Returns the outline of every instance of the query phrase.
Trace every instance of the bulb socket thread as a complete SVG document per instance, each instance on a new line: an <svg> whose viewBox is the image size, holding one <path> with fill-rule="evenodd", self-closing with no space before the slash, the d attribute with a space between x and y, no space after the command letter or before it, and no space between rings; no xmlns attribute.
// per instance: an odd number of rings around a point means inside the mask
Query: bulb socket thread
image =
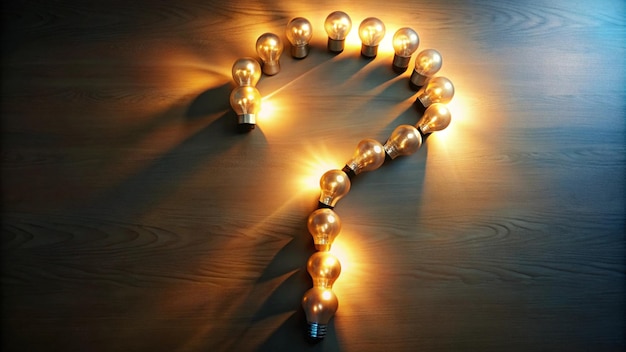
<svg viewBox="0 0 626 352"><path fill-rule="evenodd" d="M407 70L411 57L411 56L406 57L402 56L398 56L397 54L394 54L394 58L392 64L393 71L399 74L403 73Z"/></svg>
<svg viewBox="0 0 626 352"><path fill-rule="evenodd" d="M309 55L310 49L310 45L308 44L304 44L306 45L301 45L297 46L293 45L291 47L291 53L292 57L298 59L302 59Z"/></svg>
<svg viewBox="0 0 626 352"><path fill-rule="evenodd" d="M307 337L308 341L311 343L317 343L324 339L327 333L327 325L323 324L308 322Z"/></svg>
<svg viewBox="0 0 626 352"><path fill-rule="evenodd" d="M361 56L369 59L373 58L377 56L378 46L378 45L373 46L362 44L361 49Z"/></svg>
<svg viewBox="0 0 626 352"><path fill-rule="evenodd" d="M426 83L429 77L423 75L419 73L415 70L413 70L413 72L409 80L409 84L410 88L414 90L418 90L422 88Z"/></svg>
<svg viewBox="0 0 626 352"><path fill-rule="evenodd" d="M327 47L329 51L335 53L339 53L343 51L345 46L345 39L343 40L338 40L330 38L328 38L328 42Z"/></svg>
<svg viewBox="0 0 626 352"><path fill-rule="evenodd" d="M262 68L263 73L269 76L271 76L277 74L280 70L280 62L277 60L273 61L268 61L263 63Z"/></svg>

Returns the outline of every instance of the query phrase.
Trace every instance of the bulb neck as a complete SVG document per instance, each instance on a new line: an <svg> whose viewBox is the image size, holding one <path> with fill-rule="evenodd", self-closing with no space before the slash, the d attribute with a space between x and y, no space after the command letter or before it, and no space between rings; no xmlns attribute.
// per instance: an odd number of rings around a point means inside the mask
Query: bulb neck
<svg viewBox="0 0 626 352"><path fill-rule="evenodd" d="M400 155L398 149L393 146L386 143L383 147L387 156L392 159L394 159L398 156Z"/></svg>
<svg viewBox="0 0 626 352"><path fill-rule="evenodd" d="M392 67L394 71L395 72L399 74L403 73L407 70L411 57L412 56L403 57L405 56L399 56L396 54L394 54L394 58L393 60Z"/></svg>
<svg viewBox="0 0 626 352"><path fill-rule="evenodd" d="M263 63L262 68L263 73L270 76L277 74L280 70L280 64L278 60L273 60L275 61L267 61Z"/></svg>
<svg viewBox="0 0 626 352"><path fill-rule="evenodd" d="M423 75L419 73L415 70L413 70L413 72L410 78L409 82L409 86L414 90L418 90L422 88L426 83L429 77Z"/></svg>
<svg viewBox="0 0 626 352"><path fill-rule="evenodd" d="M254 114L240 114L242 115L238 115L238 124L248 124L255 125L256 123L256 115Z"/></svg>
<svg viewBox="0 0 626 352"><path fill-rule="evenodd" d="M292 57L298 59L302 59L309 55L310 49L309 43L304 45L297 46L293 45L291 47L291 53Z"/></svg>
<svg viewBox="0 0 626 352"><path fill-rule="evenodd" d="M422 127L418 126L417 128L422 138L422 141L425 142L429 135L430 137L431 133L431 132L426 131L426 132L422 130Z"/></svg>
<svg viewBox="0 0 626 352"><path fill-rule="evenodd" d="M428 104L428 99L425 99L427 101L423 101L425 100L422 97L418 96L414 104L417 110L420 117L423 115L426 110L426 108L431 104Z"/></svg>
<svg viewBox="0 0 626 352"><path fill-rule="evenodd" d="M317 343L324 339L327 333L327 325L323 324L308 322L307 337L308 341L312 343Z"/></svg>
<svg viewBox="0 0 626 352"><path fill-rule="evenodd" d="M342 171L347 175L350 180L351 180L359 173L355 171L357 169L356 165L352 165L355 163L350 163L352 164L350 165L346 164L343 168Z"/></svg>
<svg viewBox="0 0 626 352"><path fill-rule="evenodd" d="M328 208L329 209L334 209L334 206L331 205L326 203L326 202L331 203L330 200L326 199L320 199L318 202L318 209Z"/></svg>
<svg viewBox="0 0 626 352"><path fill-rule="evenodd" d="M362 44L361 51L361 56L367 58L373 58L377 56L378 46L378 45L371 46L369 45Z"/></svg>
<svg viewBox="0 0 626 352"><path fill-rule="evenodd" d="M329 243L316 243L315 246L316 250L319 251L330 251L331 247L331 244Z"/></svg>
<svg viewBox="0 0 626 352"><path fill-rule="evenodd" d="M345 40L346 39L342 40L333 39L329 37L327 46L329 51L331 52L338 53L342 52L344 49L345 44Z"/></svg>

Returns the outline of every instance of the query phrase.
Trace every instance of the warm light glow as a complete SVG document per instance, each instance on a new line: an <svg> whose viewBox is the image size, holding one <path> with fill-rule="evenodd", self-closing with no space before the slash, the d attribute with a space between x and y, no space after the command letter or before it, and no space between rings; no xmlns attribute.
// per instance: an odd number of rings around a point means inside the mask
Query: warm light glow
<svg viewBox="0 0 626 352"><path fill-rule="evenodd" d="M386 30L384 23L380 19L373 17L368 17L362 21L359 27L359 36L363 45L370 46L375 46L379 45L385 34Z"/></svg>
<svg viewBox="0 0 626 352"><path fill-rule="evenodd" d="M401 155L410 155L416 152L420 147L422 143L422 139L420 133L414 126L408 125L401 125L396 127L387 141L384 146L385 152L393 159Z"/></svg>
<svg viewBox="0 0 626 352"><path fill-rule="evenodd" d="M417 126L422 133L428 134L436 131L440 131L445 129L449 125L451 121L451 115L449 110L445 104L438 103L434 103L427 108L422 117L418 122Z"/></svg>
<svg viewBox="0 0 626 352"><path fill-rule="evenodd" d="M335 169L336 170L330 170L323 174L320 180L320 195L319 202L328 206L334 207L338 201L346 195L350 190L351 186L351 182L347 175L343 171Z"/></svg>
<svg viewBox="0 0 626 352"><path fill-rule="evenodd" d="M427 107L434 103L447 103L451 101L455 92L454 86L448 78L441 76L430 78L425 86L420 89L417 94L417 99L421 102L424 107Z"/></svg>
<svg viewBox="0 0 626 352"><path fill-rule="evenodd" d="M303 46L308 44L312 37L313 31L311 23L305 18L301 17L296 17L291 20L288 24L286 30L286 36L290 43L295 46Z"/></svg>
<svg viewBox="0 0 626 352"><path fill-rule="evenodd" d="M261 108L261 96L258 90L251 86L241 86L236 88L231 92L230 101L231 106L238 116L238 124L246 123L251 124L256 124L256 115Z"/></svg>

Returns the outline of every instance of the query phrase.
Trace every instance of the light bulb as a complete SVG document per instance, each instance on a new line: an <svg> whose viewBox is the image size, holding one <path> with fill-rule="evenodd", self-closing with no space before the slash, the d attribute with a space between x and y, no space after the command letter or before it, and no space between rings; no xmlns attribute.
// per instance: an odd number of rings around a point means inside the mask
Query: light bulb
<svg viewBox="0 0 626 352"><path fill-rule="evenodd" d="M291 54L294 58L301 59L307 56L309 53L310 48L309 43L312 37L312 25L306 18L300 17L296 17L289 21L286 30L286 36L291 45Z"/></svg>
<svg viewBox="0 0 626 352"><path fill-rule="evenodd" d="M377 55L378 47L384 36L386 30L384 24L380 19L373 17L368 17L362 21L359 27L359 36L362 42L361 55L368 58L372 58Z"/></svg>
<svg viewBox="0 0 626 352"><path fill-rule="evenodd" d="M335 256L329 252L325 251L315 252L309 259L307 263L307 270L312 278L314 287L328 288L331 289L334 283L341 273L341 264Z"/></svg>
<svg viewBox="0 0 626 352"><path fill-rule="evenodd" d="M434 103L448 103L454 95L455 90L451 81L447 77L437 76L439 77L434 77L428 80L428 83L417 92L416 106L421 113L429 106Z"/></svg>
<svg viewBox="0 0 626 352"><path fill-rule="evenodd" d="M436 49L426 49L417 54L415 61L415 67L409 81L410 86L414 89L420 89L426 82L426 81L440 70L442 66L442 56Z"/></svg>
<svg viewBox="0 0 626 352"><path fill-rule="evenodd" d="M314 287L305 292L302 301L302 306L306 315L308 326L307 337L313 342L319 342L325 337L327 330L327 325L330 320L338 309L338 299L332 290L328 288Z"/></svg>
<svg viewBox="0 0 626 352"><path fill-rule="evenodd" d="M320 186L321 192L319 200L319 206L325 208L333 208L339 200L349 192L351 186L351 182L348 176L343 170L330 170L323 174L320 180Z"/></svg>
<svg viewBox="0 0 626 352"><path fill-rule="evenodd" d="M256 46L257 52L263 63L262 72L268 75L276 75L280 70L279 58L283 51L283 44L280 38L276 34L270 33L264 33L257 39Z"/></svg>
<svg viewBox="0 0 626 352"><path fill-rule="evenodd" d="M395 53L392 65L393 70L398 73L405 72L408 67L412 54L416 51L419 45L419 37L416 31L411 28L403 27L396 31L393 37L393 45Z"/></svg>
<svg viewBox="0 0 626 352"><path fill-rule="evenodd" d="M334 11L327 16L324 26L328 36L328 42L327 46L329 51L338 53L344 51L345 40L352 27L352 23L350 17L345 12L339 11Z"/></svg>
<svg viewBox="0 0 626 352"><path fill-rule="evenodd" d="M230 101L231 106L238 116L238 123L240 131L248 131L255 128L256 122L256 115L260 110L262 97L257 88L250 86L241 86L236 88L231 92Z"/></svg>
<svg viewBox="0 0 626 352"><path fill-rule="evenodd" d="M240 86L250 86L254 87L260 79L261 75L261 68L257 60L247 57L245 58L241 58L235 61L232 68L232 75L235 82Z"/></svg>
<svg viewBox="0 0 626 352"><path fill-rule="evenodd" d="M416 152L420 147L422 143L422 139L421 135L416 127L409 125L399 125L392 133L388 140L383 146L387 155L392 159L394 159L398 156L405 155L410 155Z"/></svg>
<svg viewBox="0 0 626 352"><path fill-rule="evenodd" d="M341 220L334 211L328 208L321 208L312 212L308 218L307 223L307 227L314 240L314 243L317 250L322 251L326 251L330 250L332 243L341 230Z"/></svg>
<svg viewBox="0 0 626 352"><path fill-rule="evenodd" d="M350 177L351 174L356 175L362 172L375 170L383 164L385 159L385 151L382 145L377 141L373 139L365 139L360 141L354 153L352 158L348 161L343 169Z"/></svg>
<svg viewBox="0 0 626 352"><path fill-rule="evenodd" d="M450 124L451 120L451 114L449 110L445 104L439 103L434 103L428 107L421 118L416 125L421 133L425 135L433 132L443 130Z"/></svg>

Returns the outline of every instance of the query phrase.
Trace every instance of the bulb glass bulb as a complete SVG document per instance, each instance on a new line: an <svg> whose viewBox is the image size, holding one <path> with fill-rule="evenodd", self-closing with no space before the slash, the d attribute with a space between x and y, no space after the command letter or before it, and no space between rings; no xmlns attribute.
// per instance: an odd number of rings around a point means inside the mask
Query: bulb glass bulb
<svg viewBox="0 0 626 352"><path fill-rule="evenodd" d="M339 11L334 11L328 15L325 21L324 27L328 37L328 50L332 52L340 52L344 50L345 40L352 27L351 19L345 12Z"/></svg>
<svg viewBox="0 0 626 352"><path fill-rule="evenodd" d="M377 141L373 139L365 139L360 141L352 157L345 165L356 175L362 172L375 170L383 164L385 159L385 151L382 145Z"/></svg>
<svg viewBox="0 0 626 352"><path fill-rule="evenodd" d="M302 301L302 306L307 318L308 328L307 335L312 341L317 342L321 340L325 337L327 330L327 324L334 315L338 308L338 299L332 290L328 288L314 287L305 292Z"/></svg>
<svg viewBox="0 0 626 352"><path fill-rule="evenodd" d="M451 114L449 110L445 104L439 103L434 103L427 108L422 117L418 122L417 126L423 134L427 134L445 129L449 125L451 121Z"/></svg>
<svg viewBox="0 0 626 352"><path fill-rule="evenodd" d="M253 129L256 123L256 116L260 110L262 97L259 91L255 87L249 86L239 86L232 91L230 97L230 102L231 106L238 116L238 124L247 126Z"/></svg>
<svg viewBox="0 0 626 352"><path fill-rule="evenodd" d="M286 30L286 36L291 45L291 53L293 57L298 59L306 57L310 51L309 43L312 37L312 25L306 18L300 17L296 17L289 21Z"/></svg>
<svg viewBox="0 0 626 352"><path fill-rule="evenodd" d="M328 288L331 289L334 283L341 273L341 264L335 256L329 252L325 251L313 253L307 263L307 270L312 278L314 287Z"/></svg>
<svg viewBox="0 0 626 352"><path fill-rule="evenodd" d="M321 192L319 200L320 205L323 206L333 208L339 200L349 192L351 186L351 182L347 174L341 170L330 170L323 174L320 180L320 186Z"/></svg>
<svg viewBox="0 0 626 352"><path fill-rule="evenodd" d="M362 44L361 54L366 57L372 58L377 55L378 47L383 38L385 34L386 30L384 23L379 19L375 17L368 17L362 21L359 27L359 36L361 40Z"/></svg>
<svg viewBox="0 0 626 352"><path fill-rule="evenodd" d="M245 58L241 58L235 61L232 68L232 75L235 82L240 86L250 86L254 87L260 79L262 73L261 68L257 60L247 57Z"/></svg>
<svg viewBox="0 0 626 352"><path fill-rule="evenodd" d="M409 125L400 125L394 130L384 146L385 151L390 158L394 160L397 156L406 155L410 155L416 152L421 147L422 141L421 135L416 127Z"/></svg>
<svg viewBox="0 0 626 352"><path fill-rule="evenodd" d="M326 251L330 250L332 244L339 233L340 233L342 224L340 219L334 211L328 208L320 208L311 213L307 221L307 227L314 240L314 243L317 250L322 251Z"/></svg>
<svg viewBox="0 0 626 352"><path fill-rule="evenodd" d="M268 75L276 75L280 70L280 66L279 59L284 47L280 37L272 33L264 33L257 39L256 46L256 50L263 63L262 72Z"/></svg>
<svg viewBox="0 0 626 352"><path fill-rule="evenodd" d="M407 69L412 55L417 49L419 45L419 37L416 31L411 28L403 27L396 31L392 41L395 53L393 61L393 70L399 73L403 72Z"/></svg>
<svg viewBox="0 0 626 352"><path fill-rule="evenodd" d="M418 89L425 85L428 78L436 74L442 68L442 56L436 49L426 49L417 54L415 61L415 67L410 79L411 86Z"/></svg>
<svg viewBox="0 0 626 352"><path fill-rule="evenodd" d="M432 104L437 103L448 103L453 98L455 90L454 91L454 86L450 80L445 77L440 76L429 79L427 84L418 91L417 96L416 103L422 107L418 106L421 110L425 109Z"/></svg>

